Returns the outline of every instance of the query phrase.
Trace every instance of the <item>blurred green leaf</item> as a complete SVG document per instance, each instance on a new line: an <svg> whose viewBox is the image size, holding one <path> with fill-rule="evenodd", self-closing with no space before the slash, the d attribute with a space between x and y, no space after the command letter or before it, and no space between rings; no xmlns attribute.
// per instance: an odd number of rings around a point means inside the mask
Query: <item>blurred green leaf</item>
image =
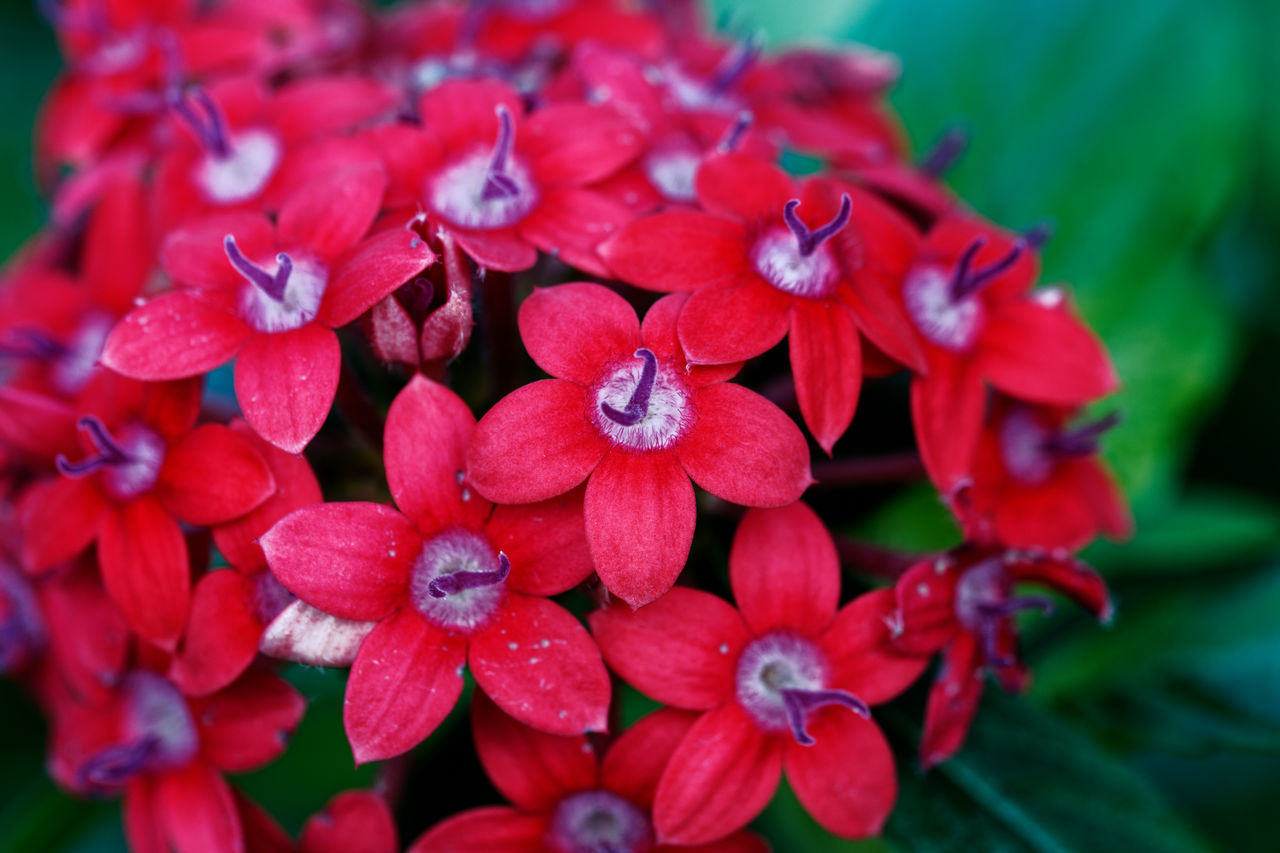
<svg viewBox="0 0 1280 853"><path fill-rule="evenodd" d="M923 776L903 774L901 799L889 823L885 837L903 851L1033 850L1038 851L1199 851L1210 849L1176 816L1142 778L1082 735L1026 701L990 689L986 693L967 743L958 755ZM893 731L915 743L919 733L914 723L895 711L877 714Z"/></svg>

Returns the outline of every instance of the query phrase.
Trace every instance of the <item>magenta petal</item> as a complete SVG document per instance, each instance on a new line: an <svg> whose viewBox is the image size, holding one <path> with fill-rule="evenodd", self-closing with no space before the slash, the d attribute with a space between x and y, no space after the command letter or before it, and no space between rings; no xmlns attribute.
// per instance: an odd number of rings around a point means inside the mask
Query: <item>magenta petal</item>
<svg viewBox="0 0 1280 853"><path fill-rule="evenodd" d="M198 525L210 525L229 521L250 512L275 493L277 484L263 457L247 438L220 424L203 424L188 432L167 449L156 487L158 496L167 510L185 522Z"/></svg>
<svg viewBox="0 0 1280 853"><path fill-rule="evenodd" d="M531 595L551 596L566 591L589 577L595 569L589 553L584 522L583 497L584 489L575 489L569 493L534 504L502 505L495 508L484 531L495 549L506 553L511 563L511 570L506 582L511 589Z"/></svg>
<svg viewBox="0 0 1280 853"><path fill-rule="evenodd" d="M186 542L176 521L150 496L144 496L105 513L98 543L98 555L104 584L134 632L162 648L173 649L185 625L190 598L190 567Z"/></svg>
<svg viewBox="0 0 1280 853"><path fill-rule="evenodd" d="M203 374L227 362L241 349L252 334L252 330L236 315L210 304L194 293L180 291L162 295L133 310L118 323L108 337L101 359L106 366L129 377L150 381L183 378Z"/></svg>
<svg viewBox="0 0 1280 853"><path fill-rule="evenodd" d="M612 689L597 645L582 625L562 607L546 599L511 593L491 626L471 638L469 662L478 685L506 713L534 728L554 734L567 735L607 730L607 712Z"/></svg>
<svg viewBox="0 0 1280 853"><path fill-rule="evenodd" d="M341 261L332 274L324 295L318 317L322 324L337 328L353 321L403 284L411 280L435 261L436 257L424 240L408 229L394 228L369 237Z"/></svg>
<svg viewBox="0 0 1280 853"><path fill-rule="evenodd" d="M747 263L747 238L742 226L730 220L695 211L669 211L639 219L599 247L599 252L615 276L639 287L665 292L697 290L706 286L721 283L727 276L738 277L749 274Z"/></svg>
<svg viewBox="0 0 1280 853"><path fill-rule="evenodd" d="M532 503L563 494L585 480L604 455L609 444L588 419L584 388L570 382L553 379L534 382L506 396L481 418L473 436L468 457L468 479L483 496L498 503Z"/></svg>
<svg viewBox="0 0 1280 853"><path fill-rule="evenodd" d="M544 841L549 817L541 814L527 814L508 807L486 807L466 811L445 820L431 829L408 848L408 853L544 853L547 849Z"/></svg>
<svg viewBox="0 0 1280 853"><path fill-rule="evenodd" d="M192 597L188 627L181 646L170 665L169 676L187 695L204 695L223 689L247 669L257 653L262 627L253 609L253 584L241 574L232 570L211 571L196 584Z"/></svg>
<svg viewBox="0 0 1280 853"><path fill-rule="evenodd" d="M603 286L589 283L571 283L548 288L537 288L519 307L519 325L521 337L530 355L539 366L553 376L587 386L595 383L612 362L630 357L640 343L640 327L635 311L623 297Z"/></svg>
<svg viewBox="0 0 1280 853"><path fill-rule="evenodd" d="M357 765L398 755L417 745L438 726L456 703L463 687L462 670L466 656L466 640L433 629L418 612L403 608L379 624L364 641L350 673L344 705L344 725Z"/></svg>
<svg viewBox="0 0 1280 853"><path fill-rule="evenodd" d="M309 249L330 262L359 242L369 229L378 212L387 181L386 170L379 162L373 161L351 166L301 187L285 200L278 217L278 240L283 250Z"/></svg>
<svg viewBox="0 0 1280 853"><path fill-rule="evenodd" d="M286 588L315 607L342 618L365 621L381 619L405 598L411 564L421 550L422 540L412 523L397 511L378 504L353 502L316 505L300 509L281 520L260 539L271 571Z"/></svg>
<svg viewBox="0 0 1280 853"><path fill-rule="evenodd" d="M816 742L808 747L790 740L786 745L785 762L786 774L797 797L814 819L832 834L849 839L870 837L879 833L893 806L897 792L895 767L889 746L876 724L841 707L829 706L818 710L809 717L808 730Z"/></svg>
<svg viewBox="0 0 1280 853"><path fill-rule="evenodd" d="M274 334L256 334L250 339L237 360L234 377L236 395L248 422L261 437L283 450L299 454L319 430L327 416L337 391L341 356L337 336L331 329L312 323L291 331Z"/></svg>
<svg viewBox="0 0 1280 853"><path fill-rule="evenodd" d="M743 517L734 538L729 558L730 579L735 599L748 626L756 635L778 628L812 631L821 630L835 615L840 589L840 566L832 537L816 513L801 501L781 508L749 510Z"/></svg>
<svg viewBox="0 0 1280 853"><path fill-rule="evenodd" d="M540 249L594 276L607 277L610 272L596 250L603 241L621 229L634 218L628 207L595 190L573 187L564 187L548 192L537 206L518 226L521 236Z"/></svg>
<svg viewBox="0 0 1280 853"><path fill-rule="evenodd" d="M851 312L837 303L797 300L792 304L789 350L798 401L805 423L821 447L830 455L834 444L847 430L854 416L862 379L861 349L859 334Z"/></svg>

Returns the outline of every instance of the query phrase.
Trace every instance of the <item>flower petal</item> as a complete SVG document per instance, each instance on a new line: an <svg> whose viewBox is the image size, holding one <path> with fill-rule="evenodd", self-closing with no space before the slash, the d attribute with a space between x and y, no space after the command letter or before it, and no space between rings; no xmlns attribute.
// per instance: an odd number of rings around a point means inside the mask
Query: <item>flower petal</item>
<svg viewBox="0 0 1280 853"><path fill-rule="evenodd" d="M395 822L385 799L374 791L353 790L341 793L332 798L319 813L309 819L303 827L299 841L304 853L377 853L399 849L398 839Z"/></svg>
<svg viewBox="0 0 1280 853"><path fill-rule="evenodd" d="M584 522L583 489L575 489L567 494L534 504L502 505L495 508L484 532L495 549L506 553L512 564L506 583L511 589L532 595L549 596L564 592L588 578L595 569L588 548Z"/></svg>
<svg viewBox="0 0 1280 853"><path fill-rule="evenodd" d="M847 430L854 416L858 400L862 376L860 337L852 313L839 304L806 300L794 300L791 307L789 351L798 402L806 424L820 446L830 455L834 444Z"/></svg>
<svg viewBox="0 0 1280 853"><path fill-rule="evenodd" d="M545 839L549 819L547 815L529 815L508 807L486 807L466 811L445 820L435 826L411 845L406 853L546 853Z"/></svg>
<svg viewBox="0 0 1280 853"><path fill-rule="evenodd" d="M697 290L710 285L731 282L750 274L747 265L747 238L743 227L730 219L694 211L668 211L636 220L598 248L599 253L615 276L638 287L665 292Z"/></svg>
<svg viewBox="0 0 1280 853"><path fill-rule="evenodd" d="M606 789L642 806L651 807L656 789L662 773L677 747L700 716L697 712L664 708L647 715L632 725L617 737L609 747L601 764L601 786Z"/></svg>
<svg viewBox="0 0 1280 853"><path fill-rule="evenodd" d="M342 667L350 666L354 661L362 642L378 623L371 621L357 621L339 618L318 609L298 599L285 607L262 632L258 650L269 656L313 666Z"/></svg>
<svg viewBox="0 0 1280 853"><path fill-rule="evenodd" d="M878 835L893 806L897 793L896 773L890 747L876 724L843 708L829 706L818 710L809 717L808 730L816 742L808 747L793 741L787 741L785 763L788 780L805 810L825 829L835 835L847 839L863 838Z"/></svg>
<svg viewBox="0 0 1280 853"><path fill-rule="evenodd" d="M21 539L23 567L30 572L41 572L69 559L82 551L97 538L101 522L110 505L97 486L91 479L75 479L59 476L32 485L23 493L18 505L18 517L24 534Z"/></svg>
<svg viewBox="0 0 1280 853"><path fill-rule="evenodd" d="M531 383L506 396L482 417L473 435L468 456L467 478L483 496L498 503L532 503L563 494L585 480L604 455L608 446L606 441L587 419L584 388L567 381L552 379Z"/></svg>
<svg viewBox="0 0 1280 853"><path fill-rule="evenodd" d="M129 313L116 325L108 336L101 358L104 365L130 378L152 381L181 378L203 374L229 361L253 335L252 330L236 315L212 304L192 292L180 291L161 295Z"/></svg>
<svg viewBox="0 0 1280 853"><path fill-rule="evenodd" d="M984 687L982 674L980 645L975 635L960 631L945 650L938 676L930 691L920 749L921 763L926 769L948 759L964 744Z"/></svg>
<svg viewBox="0 0 1280 853"><path fill-rule="evenodd" d="M759 813L773 796L781 778L783 751L780 738L765 736L736 701L730 701L700 716L678 747L659 781L654 802L654 823L660 841L665 844L693 845L714 841L743 827Z"/></svg>
<svg viewBox="0 0 1280 853"><path fill-rule="evenodd" d="M831 535L815 512L801 501L781 508L749 510L742 518L734 537L729 557L730 579L735 600L748 627L756 635L777 628L787 628L815 632L827 625L835 614L840 592L840 565Z"/></svg>
<svg viewBox="0 0 1280 853"><path fill-rule="evenodd" d="M190 592L190 569L187 546L177 522L165 511L154 497L144 496L105 513L98 542L98 555L104 584L132 629L144 638L168 650L174 647L186 623Z"/></svg>
<svg viewBox="0 0 1280 853"><path fill-rule="evenodd" d="M521 124L516 138L516 151L529 157L537 180L545 186L568 184L583 185L597 182L618 170L638 153L643 142L630 121L614 110L580 103L565 102L545 106L528 116Z"/></svg>
<svg viewBox="0 0 1280 853"><path fill-rule="evenodd" d="M322 179L313 181L296 191L286 199L279 213L277 230L279 245L284 252L308 248L330 263L359 242L368 231L378 213L387 182L386 169L376 161L352 165Z"/></svg>
<svg viewBox="0 0 1280 853"><path fill-rule="evenodd" d="M680 315L677 326L681 344L691 361L700 364L723 364L745 360L762 354L780 342L786 334L790 323L788 307L794 300L748 272L740 276L731 277L728 284L713 284L694 293L689 299Z"/></svg>
<svg viewBox="0 0 1280 853"><path fill-rule="evenodd" d="M511 592L493 622L488 628L470 637L469 664L479 687L503 710L525 724L553 734L566 735L608 730L607 714L611 692L610 681L596 644L583 626L563 607L546 599Z"/></svg>
<svg viewBox="0 0 1280 853"><path fill-rule="evenodd" d="M590 283L570 283L548 288L537 288L520 306L518 320L521 337L534 362L549 374L585 386L595 383L610 363L629 358L640 344L640 326L635 311L623 297L603 286Z"/></svg>
<svg viewBox="0 0 1280 853"><path fill-rule="evenodd" d="M188 696L206 695L227 686L246 670L256 655L262 628L253 606L254 585L248 578L233 570L217 570L201 578L195 585L186 633L180 648L170 664L169 677Z"/></svg>
<svg viewBox="0 0 1280 853"><path fill-rule="evenodd" d="M1072 558L1058 559L1046 557L1020 559L1008 565L1010 576L1016 582L1038 583L1068 597L1087 610L1104 623L1109 621L1113 614L1113 604L1105 581L1098 573L1082 562Z"/></svg>
<svg viewBox="0 0 1280 853"><path fill-rule="evenodd" d="M797 197L798 193L792 178L776 166L749 154L736 152L715 155L705 159L698 170L696 185L699 201L704 208L713 213L736 218L743 221L767 220L782 224L784 207L789 200Z"/></svg>
<svg viewBox="0 0 1280 853"><path fill-rule="evenodd" d="M378 504L359 502L347 502L307 506L285 517L260 539L272 573L291 592L321 610L348 620L369 621L384 618L406 597L410 566L422 548L422 539L413 524L399 512Z"/></svg>
<svg viewBox="0 0 1280 853"><path fill-rule="evenodd" d="M163 270L175 281L195 288L219 290L240 288L244 280L230 263L224 249L224 238L232 234L245 257L261 257L270 255L275 245L275 229L261 213L237 212L211 216L171 231L160 248L160 263Z"/></svg>
<svg viewBox="0 0 1280 853"><path fill-rule="evenodd" d="M264 670L254 669L247 672L231 686L192 704L199 731L202 754L217 767L228 772L247 772L272 761L284 751L287 736L296 728L306 708L306 699L281 678Z"/></svg>
<svg viewBox="0 0 1280 853"><path fill-rule="evenodd" d="M738 612L715 595L684 587L675 587L663 597L637 611L618 603L589 614L588 621L606 661L625 681L654 700L677 708L705 710L730 700L735 692L734 673L738 652L750 638Z"/></svg>
<svg viewBox="0 0 1280 853"><path fill-rule="evenodd" d="M671 588L687 561L696 523L696 504L692 486L675 455L667 452L633 453L616 450L606 454L587 482L584 505L586 532L592 560L606 589L636 608L649 603Z"/></svg>
<svg viewBox="0 0 1280 853"><path fill-rule="evenodd" d="M248 341L236 363L234 377L236 396L248 422L261 437L287 452L300 453L320 429L329 412L337 390L341 356L337 337L331 329L312 323L290 331L273 334L256 334Z"/></svg>
<svg viewBox="0 0 1280 853"><path fill-rule="evenodd" d="M930 655L943 647L952 637L958 628L955 610L956 587L962 571L949 557L924 560L910 567L899 579L894 588L898 611L892 618L896 623L892 630L897 648L910 654Z"/></svg>
<svg viewBox="0 0 1280 853"><path fill-rule="evenodd" d="M350 673L344 705L344 725L357 765L398 755L414 747L432 732L455 706L463 685L462 670L466 657L466 640L434 629L418 612L405 608L382 621L364 641Z"/></svg>
<svg viewBox="0 0 1280 853"><path fill-rule="evenodd" d="M747 506L782 506L796 501L813 481L810 471L808 447L799 429L782 411L759 394L732 383L717 383L698 390L694 398L699 419L690 433L675 449L680 461L695 483L723 500Z"/></svg>
<svg viewBox="0 0 1280 853"><path fill-rule="evenodd" d="M628 207L604 194L587 188L562 187L547 192L536 207L518 225L519 234L533 245L568 264L595 276L608 277L610 271L597 252L603 241L627 225L635 217Z"/></svg>
<svg viewBox="0 0 1280 853"><path fill-rule="evenodd" d="M917 442L922 459L933 483L942 492L949 493L967 477L981 432L985 399L985 392L978 370L971 359L940 355L930 359L928 375L914 377L911 384L911 407Z"/></svg>
<svg viewBox="0 0 1280 853"><path fill-rule="evenodd" d="M169 512L190 524L204 526L228 521L247 513L262 503L276 491L276 485L273 476L261 454L248 440L222 425L204 424L187 433L167 449L156 487L156 495Z"/></svg>
<svg viewBox="0 0 1280 853"><path fill-rule="evenodd" d="M892 588L883 588L863 594L841 609L818 640L831 668L830 685L851 692L865 703L872 705L888 701L902 692L920 676L930 660L929 655L909 655L898 651L893 643L893 621L898 608L895 593Z"/></svg>
<svg viewBox="0 0 1280 853"><path fill-rule="evenodd" d="M155 775L155 806L171 848L186 853L219 853L243 849L243 834L239 817L230 788L220 773L207 763L197 760L182 768Z"/></svg>
<svg viewBox="0 0 1280 853"><path fill-rule="evenodd" d="M477 526L484 522L491 505L463 485L461 479L466 466L466 451L476 424L474 416L460 397L444 386L418 375L396 396L387 414L384 452L388 485L398 507L426 534L454 524Z"/></svg>
<svg viewBox="0 0 1280 853"><path fill-rule="evenodd" d="M418 235L406 228L392 228L369 237L343 258L333 271L324 294L317 319L323 324L335 328L352 322L400 286L414 278L436 260L434 253Z"/></svg>
<svg viewBox="0 0 1280 853"><path fill-rule="evenodd" d="M597 756L585 735L569 736L546 734L522 724L505 713L482 693L477 693L472 701L471 716L476 752L487 775L502 795L514 805L529 812L551 811L559 799L566 794L595 787L597 780Z"/></svg>
<svg viewBox="0 0 1280 853"><path fill-rule="evenodd" d="M528 242L513 228L499 229L491 231L470 231L455 227L449 229L463 249L480 267L503 272L518 272L529 269L536 263L538 255L536 248Z"/></svg>

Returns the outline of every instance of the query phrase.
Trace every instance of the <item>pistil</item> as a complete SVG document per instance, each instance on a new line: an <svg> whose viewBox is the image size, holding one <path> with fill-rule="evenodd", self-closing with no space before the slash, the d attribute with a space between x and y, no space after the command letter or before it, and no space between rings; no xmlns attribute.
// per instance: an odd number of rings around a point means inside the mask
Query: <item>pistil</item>
<svg viewBox="0 0 1280 853"><path fill-rule="evenodd" d="M501 584L509 575L511 566L509 558L502 552L498 552L498 568L491 570L460 570L433 578L429 583L427 589L429 595L434 598L444 598L464 591Z"/></svg>
<svg viewBox="0 0 1280 853"><path fill-rule="evenodd" d="M169 89L165 96L169 106L188 126L192 130L200 144L216 158L225 159L231 155L231 147L225 121L218 107L211 97L203 88L194 87L185 92L175 87Z"/></svg>
<svg viewBox="0 0 1280 853"><path fill-rule="evenodd" d="M283 302L289 278L294 268L292 259L286 253L278 253L276 257L278 268L274 274L268 272L247 259L238 248L233 235L228 234L224 239L224 249L231 264L242 276L275 302Z"/></svg>
<svg viewBox="0 0 1280 853"><path fill-rule="evenodd" d="M78 426L88 434L98 454L76 463L70 462L65 455L59 454L55 461L56 467L63 475L74 478L81 478L104 468L119 466L136 461L113 437L99 419L93 416L85 416L78 421Z"/></svg>
<svg viewBox="0 0 1280 853"><path fill-rule="evenodd" d="M787 688L780 691L784 704L789 724L795 740L801 745L810 746L816 742L807 730L807 718L810 713L822 707L836 705L848 708L865 719L870 719L870 708L861 700L849 692L835 689L803 689Z"/></svg>
<svg viewBox="0 0 1280 853"><path fill-rule="evenodd" d="M1047 437L1041 446L1045 452L1059 456L1087 456L1098 453L1101 437L1121 421L1120 412L1112 412L1093 422L1082 424L1070 429L1065 429Z"/></svg>
<svg viewBox="0 0 1280 853"><path fill-rule="evenodd" d="M634 351L634 356L643 359L644 364L640 378L626 406L621 411L606 402L601 404L601 410L609 419L622 426L633 426L641 421L647 415L650 398L653 390L657 368L657 360L653 352L645 347Z"/></svg>
<svg viewBox="0 0 1280 853"><path fill-rule="evenodd" d="M981 269L974 269L973 265L977 254L987 243L986 237L980 235L968 245L956 265L949 286L949 292L952 303L957 303L973 295L1015 264L1027 247L1025 238L1019 239L1005 256Z"/></svg>
<svg viewBox="0 0 1280 853"><path fill-rule="evenodd" d="M514 121L505 105L499 104L495 110L499 120L499 133L487 169L481 193L481 200L486 202L513 198L521 193L517 182L507 171L514 140Z"/></svg>
<svg viewBox="0 0 1280 853"><path fill-rule="evenodd" d="M849 221L852 210L852 204L849 195L843 194L838 214L830 221L812 232L806 224L799 219L795 212L801 201L796 199L789 200L784 207L783 219L795 238L800 257L808 257L827 240L843 229Z"/></svg>

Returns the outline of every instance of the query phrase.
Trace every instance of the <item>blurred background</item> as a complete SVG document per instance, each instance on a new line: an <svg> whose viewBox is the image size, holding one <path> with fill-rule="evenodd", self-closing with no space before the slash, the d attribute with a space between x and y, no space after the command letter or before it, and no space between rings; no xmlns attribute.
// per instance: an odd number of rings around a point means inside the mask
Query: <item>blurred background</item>
<svg viewBox="0 0 1280 853"><path fill-rule="evenodd" d="M762 31L771 43L857 41L901 56L904 75L892 98L918 150L956 122L970 130L971 145L949 178L978 212L1015 229L1049 219L1057 229L1045 252L1045 279L1070 283L1086 316L1113 353L1126 388L1103 409L1119 408L1125 418L1104 445L1134 504L1138 533L1131 543L1097 545L1084 554L1112 583L1119 614L1109 630L1071 612L1028 621L1026 656L1036 675L1029 697L1015 701L989 688L966 749L927 776L916 772L911 750L918 733L920 696L910 696L876 714L902 752L900 801L883 840L848 845L826 838L784 790L757 823L779 851L1118 850L1275 850L1280 838L1280 455L1280 119L1279 3L1248 1L955 0L716 0L712 14L732 34ZM0 851L93 851L123 848L117 805L69 800L42 775L44 723L16 687L0 682ZM39 100L59 66L52 36L27 3L8 1L0 5L0 255L6 256L41 224L45 208L30 179L30 135ZM341 674L299 669L291 677L314 701L283 761L238 781L293 830L339 788L369 784L371 770L353 774L340 726ZM888 496L847 532L903 548L947 547L957 538L931 491L906 489ZM453 745L427 744L409 791L430 790L430 766L470 749L463 724ZM417 834L428 818L401 814L402 829Z"/></svg>

